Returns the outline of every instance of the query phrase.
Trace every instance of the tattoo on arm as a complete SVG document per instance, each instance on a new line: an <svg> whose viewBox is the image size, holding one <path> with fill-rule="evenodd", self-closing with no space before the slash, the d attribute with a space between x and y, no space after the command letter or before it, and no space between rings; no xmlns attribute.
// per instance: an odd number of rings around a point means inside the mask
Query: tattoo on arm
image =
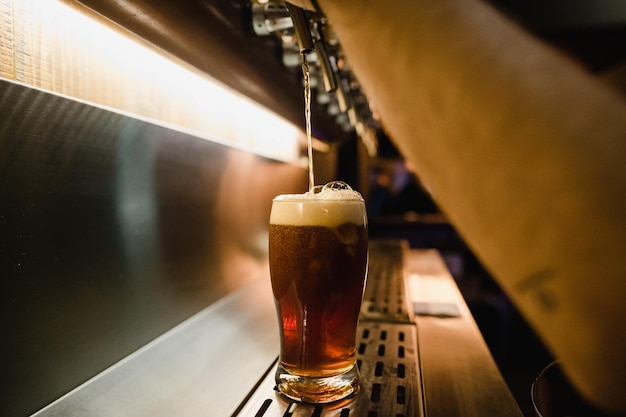
<svg viewBox="0 0 626 417"><path fill-rule="evenodd" d="M515 287L522 293L526 293L530 292L535 298L539 305L547 311L552 312L556 310L558 306L558 298L556 293L548 286L549 282L556 278L556 273L554 269L547 267L531 274L519 282Z"/></svg>

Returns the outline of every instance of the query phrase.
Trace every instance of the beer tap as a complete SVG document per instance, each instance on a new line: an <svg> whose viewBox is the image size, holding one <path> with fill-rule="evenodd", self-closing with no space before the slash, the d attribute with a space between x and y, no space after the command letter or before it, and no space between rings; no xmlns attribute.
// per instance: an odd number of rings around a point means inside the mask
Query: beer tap
<svg viewBox="0 0 626 417"><path fill-rule="evenodd" d="M299 50L302 55L309 54L314 51L314 43L310 26L305 10L288 2L284 2L293 22L293 26L297 41L299 46Z"/></svg>
<svg viewBox="0 0 626 417"><path fill-rule="evenodd" d="M321 17L313 12L305 10L288 2L280 3L276 1L271 1L266 3L252 3L252 26L255 33L260 36L266 36L272 33L283 33L292 29L298 44L299 53L303 55L315 53L320 67L326 92L332 92L338 87L334 75L337 70L336 58L328 50L323 31L324 24Z"/></svg>
<svg viewBox="0 0 626 417"><path fill-rule="evenodd" d="M328 113L335 116L337 122L344 131L356 130L358 135L365 131L372 133L378 126L377 121L373 119L368 106L360 105L363 101L367 102L342 54L341 46L325 17L319 10L315 11L301 8L283 0L252 0L251 5L252 30L259 36L277 35L282 42L283 52L283 63L289 67L298 67L305 55L312 74L320 79L312 78L312 85L320 84L317 90L318 102L326 104ZM364 124L368 125L370 129L363 129Z"/></svg>

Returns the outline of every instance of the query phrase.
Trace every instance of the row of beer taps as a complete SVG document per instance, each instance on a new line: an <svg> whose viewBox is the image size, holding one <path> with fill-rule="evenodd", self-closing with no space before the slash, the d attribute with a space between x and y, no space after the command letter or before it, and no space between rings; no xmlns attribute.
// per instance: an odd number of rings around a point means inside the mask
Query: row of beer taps
<svg viewBox="0 0 626 417"><path fill-rule="evenodd" d="M312 95L319 104L325 107L328 113L345 132L355 131L361 139L370 155L375 156L377 147L376 130L381 127L377 115L352 71L344 54L340 43L331 26L321 11L306 10L282 0L254 0L250 3L253 32L259 36L276 36L281 42L283 64L288 67L301 67L304 54L309 67Z"/></svg>

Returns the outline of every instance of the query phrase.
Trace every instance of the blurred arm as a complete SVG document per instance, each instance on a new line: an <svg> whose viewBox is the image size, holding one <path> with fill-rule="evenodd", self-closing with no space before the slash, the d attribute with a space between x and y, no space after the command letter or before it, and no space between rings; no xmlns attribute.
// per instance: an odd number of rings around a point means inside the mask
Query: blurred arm
<svg viewBox="0 0 626 417"><path fill-rule="evenodd" d="M318 0L340 38L356 74L379 111L389 133L452 221L556 356L579 391L598 406L616 413L626 413L626 321L623 317L626 300L626 108L623 99L570 62L529 35L478 0L405 1Z"/></svg>

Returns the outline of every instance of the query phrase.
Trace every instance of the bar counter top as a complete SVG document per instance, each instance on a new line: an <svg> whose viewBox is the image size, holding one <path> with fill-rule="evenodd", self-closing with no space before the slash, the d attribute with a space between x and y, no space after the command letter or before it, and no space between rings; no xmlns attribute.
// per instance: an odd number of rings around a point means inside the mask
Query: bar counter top
<svg viewBox="0 0 626 417"><path fill-rule="evenodd" d="M268 274L215 303L36 413L37 417L66 416L268 416L333 416L346 417L429 416L522 416L521 412L505 383L455 282L436 250L411 250L392 242L372 242L370 249L370 269L359 326L358 356L362 379L361 391L354 398L323 407L291 404L273 390L273 375L278 353L278 331ZM402 261L392 269L399 271L399 278L385 272L389 267L376 268L388 258L387 251L402 247ZM392 257L387 262L399 263Z"/></svg>

